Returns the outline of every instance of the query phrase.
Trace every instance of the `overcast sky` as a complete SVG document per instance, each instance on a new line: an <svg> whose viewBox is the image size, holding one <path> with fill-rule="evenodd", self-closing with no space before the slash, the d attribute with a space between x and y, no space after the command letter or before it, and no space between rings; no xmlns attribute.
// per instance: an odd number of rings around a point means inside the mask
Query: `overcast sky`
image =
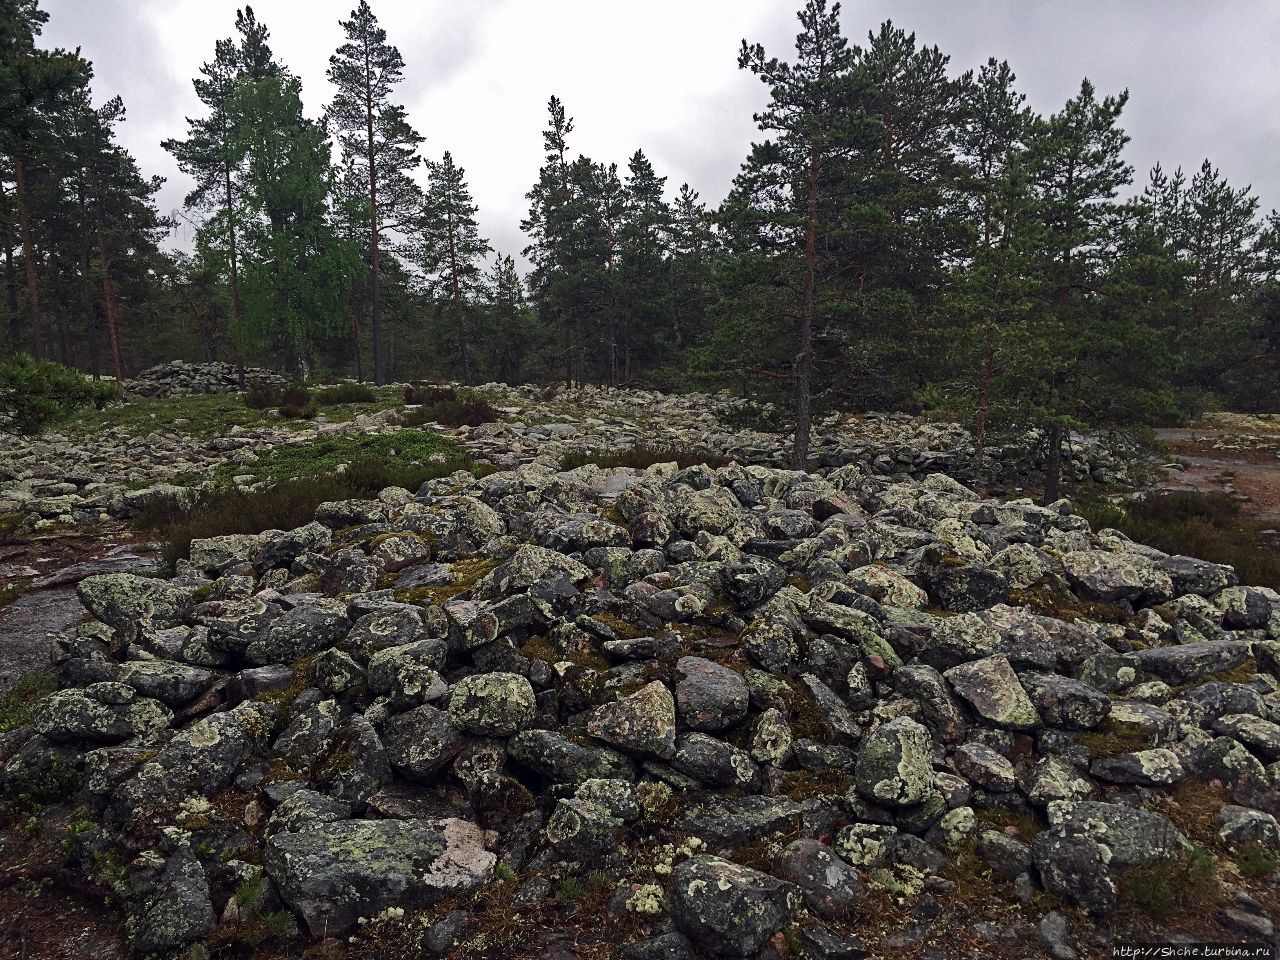
<svg viewBox="0 0 1280 960"><path fill-rule="evenodd" d="M797 28L794 0L374 0L371 6L408 63L399 93L432 158L449 149L464 168L480 209L480 226L495 248L517 255L526 242L518 226L527 209L524 197L540 166L546 99L555 92L577 122L571 149L622 166L637 147L644 148L672 193L686 180L712 205L722 199L756 131L750 117L766 100L763 85L735 64L741 39L763 42L769 54L790 57ZM949 54L956 74L993 56L1009 60L1032 107L1048 114L1076 92L1085 75L1105 94L1128 88L1133 96L1122 122L1133 139L1127 153L1141 183L1154 161L1194 170L1208 155L1237 186L1252 183L1265 211L1280 204L1280 125L1280 3L1264 0L853 0L841 12L846 34L856 43L887 17ZM218 39L232 34L236 0L42 0L51 17L42 41L49 46L79 47L95 66L95 98L122 95L129 113L120 135L146 172L169 178L159 198L163 213L179 208L190 185L158 143L185 134L184 118L201 112L190 82ZM354 0L256 0L254 10L270 28L275 54L301 78L307 112L316 117L333 94L324 74Z"/></svg>

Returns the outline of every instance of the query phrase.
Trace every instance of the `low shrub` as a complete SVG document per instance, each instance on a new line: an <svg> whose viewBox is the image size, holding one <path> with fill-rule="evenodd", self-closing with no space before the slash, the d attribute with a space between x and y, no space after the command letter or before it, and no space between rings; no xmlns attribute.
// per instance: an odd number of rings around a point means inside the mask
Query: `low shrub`
<svg viewBox="0 0 1280 960"><path fill-rule="evenodd" d="M373 390L363 383L351 382L344 382L339 384L321 389L316 394L315 399L322 406L329 406L347 404L376 403L377 397Z"/></svg>
<svg viewBox="0 0 1280 960"><path fill-rule="evenodd" d="M36 706L46 697L57 689L57 677L54 669L46 669L21 677L4 693L0 696L0 733L5 733L29 724Z"/></svg>
<svg viewBox="0 0 1280 960"><path fill-rule="evenodd" d="M244 401L246 406L252 409L262 410L274 408L280 404L280 389L271 383L258 381L250 384L244 395Z"/></svg>
<svg viewBox="0 0 1280 960"><path fill-rule="evenodd" d="M473 426L496 421L498 417L497 411L486 401L476 395L464 393L453 399L444 399L401 414L401 422L408 426L420 426L430 423L437 423L449 427Z"/></svg>
<svg viewBox="0 0 1280 960"><path fill-rule="evenodd" d="M311 419L315 417L318 409L310 391L302 384L294 383L283 388L280 395L279 410L280 414L287 419Z"/></svg>
<svg viewBox="0 0 1280 960"><path fill-rule="evenodd" d="M457 400L458 396L456 389L450 386L444 386L422 383L407 384L404 390L404 403L411 405L429 405L447 401Z"/></svg>
<svg viewBox="0 0 1280 960"><path fill-rule="evenodd" d="M1165 920L1177 914L1199 914L1212 909L1221 899L1222 894L1217 874L1218 864L1215 856L1203 848L1193 846L1179 863L1133 868L1120 877L1120 893L1122 903L1155 919Z"/></svg>
<svg viewBox="0 0 1280 960"><path fill-rule="evenodd" d="M655 464L675 462L679 468L702 464L714 469L728 465L731 461L725 457L703 449L641 443L625 450L575 450L565 454L560 461L562 469L567 470L593 463L601 468L620 467L644 469Z"/></svg>
<svg viewBox="0 0 1280 960"><path fill-rule="evenodd" d="M1280 552L1261 541L1260 534L1265 525L1244 515L1238 501L1224 494L1191 492L1150 493L1121 505L1104 502L1079 501L1076 510L1096 528L1113 527L1133 540L1172 554L1182 554L1233 566L1243 583L1280 589Z"/></svg>
<svg viewBox="0 0 1280 960"><path fill-rule="evenodd" d="M228 466L215 475L215 481L224 484L187 503L174 499L156 499L133 519L134 528L154 534L163 544L163 558L170 566L189 555L191 540L223 535L259 533L269 529L292 529L313 521L316 508L323 502L372 497L389 485L415 490L428 480L443 477L461 469L478 470L459 447L447 439L412 430L394 434L329 437L312 442L272 448L252 466L256 476L270 485L254 491L228 486L232 473L245 472L245 465Z"/></svg>
<svg viewBox="0 0 1280 960"><path fill-rule="evenodd" d="M75 370L50 361L34 359L26 354L18 354L8 359L0 368L0 429L26 436L38 435L45 427L67 419L80 409L92 406L100 410L119 398L118 387L112 383L92 380Z"/></svg>

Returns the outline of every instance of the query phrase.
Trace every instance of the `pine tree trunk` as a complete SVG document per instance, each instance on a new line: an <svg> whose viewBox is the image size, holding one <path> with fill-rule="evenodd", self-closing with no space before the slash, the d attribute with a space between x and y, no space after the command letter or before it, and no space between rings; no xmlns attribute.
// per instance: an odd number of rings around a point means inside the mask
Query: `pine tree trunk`
<svg viewBox="0 0 1280 960"><path fill-rule="evenodd" d="M793 451L793 466L797 469L806 469L808 463L811 428L811 382L813 359L813 333L816 281L817 162L816 153L811 150L809 168L804 264L804 283L799 336L799 350L795 364L795 431Z"/></svg>
<svg viewBox="0 0 1280 960"><path fill-rule="evenodd" d="M354 347L357 377L358 382L364 383L362 360L362 352L359 308L355 291L353 286L351 298L354 339Z"/></svg>
<svg viewBox="0 0 1280 960"><path fill-rule="evenodd" d="M20 314L18 308L17 288L18 284L11 240L6 230L5 243L6 305L9 316L8 344L10 352L15 353L20 351L22 334Z"/></svg>
<svg viewBox="0 0 1280 960"><path fill-rule="evenodd" d="M1047 430L1047 442L1048 446L1045 465L1045 478L1043 503L1047 506L1060 498L1060 492L1063 436L1061 427L1055 424Z"/></svg>
<svg viewBox="0 0 1280 960"><path fill-rule="evenodd" d="M470 361L467 331L463 330L464 322L463 305L456 249L456 241L452 209L447 214L452 296L454 307L455 332L458 337L460 358L463 376L463 383L469 385L471 381Z"/></svg>
<svg viewBox="0 0 1280 960"><path fill-rule="evenodd" d="M370 218L371 317L373 360L373 375L375 384L380 385L384 383L385 367L382 348L381 313L380 234L378 219L378 180L376 166L376 152L374 130L374 109L371 79L372 64L370 63L368 45L366 40L365 51L365 89L367 156L369 168Z"/></svg>
<svg viewBox="0 0 1280 960"><path fill-rule="evenodd" d="M24 165L20 157L15 156L13 161L16 193L19 212L20 231L27 293L27 305L34 355L40 356L41 350L40 338L42 322L40 301L35 266L35 258L30 225L28 195Z"/></svg>
<svg viewBox="0 0 1280 960"><path fill-rule="evenodd" d="M233 350L238 360L238 369L239 385L242 390L245 386L245 362L239 345L236 341L243 331L243 312L238 271L238 256L235 220L234 194L231 176L231 168L229 164L224 164L225 207L228 225L229 257L230 263L233 323L235 334L231 339L233 343Z"/></svg>
<svg viewBox="0 0 1280 960"><path fill-rule="evenodd" d="M8 348L10 353L20 353L22 336L21 319L18 307L18 283L12 237L12 223L4 222L3 227L5 263L6 305L8 316ZM0 184L0 197L7 193Z"/></svg>
<svg viewBox="0 0 1280 960"><path fill-rule="evenodd" d="M118 393L123 394L123 375L113 282L110 273L110 259L105 241L103 220L100 207L95 206L95 217L99 258L102 270L103 300L107 318L108 330Z"/></svg>

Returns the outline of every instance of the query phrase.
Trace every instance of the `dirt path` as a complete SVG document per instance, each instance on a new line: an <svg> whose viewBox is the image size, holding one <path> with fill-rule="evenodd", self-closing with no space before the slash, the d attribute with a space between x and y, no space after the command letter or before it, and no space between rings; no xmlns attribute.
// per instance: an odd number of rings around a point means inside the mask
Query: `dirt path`
<svg viewBox="0 0 1280 960"><path fill-rule="evenodd" d="M1158 437L1172 446L1178 460L1188 465L1183 469L1169 469L1161 488L1233 494L1246 498L1244 512L1261 520L1280 522L1280 437L1267 438L1247 437L1224 429L1191 427L1159 430ZM1214 446L1224 440L1241 446ZM1258 445L1244 445L1256 440Z"/></svg>

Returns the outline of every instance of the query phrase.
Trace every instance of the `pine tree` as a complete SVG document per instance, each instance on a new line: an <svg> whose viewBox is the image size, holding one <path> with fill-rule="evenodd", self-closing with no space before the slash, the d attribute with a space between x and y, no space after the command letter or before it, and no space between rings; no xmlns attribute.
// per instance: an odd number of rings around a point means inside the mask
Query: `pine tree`
<svg viewBox="0 0 1280 960"><path fill-rule="evenodd" d="M657 176L651 163L640 149L628 161L628 174L623 187L623 220L621 229L617 287L621 318L622 383L632 380L633 366L640 359L649 367L661 360L670 343L674 326L669 251L673 226L671 209L663 197L666 178Z"/></svg>
<svg viewBox="0 0 1280 960"><path fill-rule="evenodd" d="M1114 402L1124 395L1133 400L1131 422L1142 419L1145 379L1159 364L1149 355L1157 344L1104 296L1114 241L1132 211L1115 201L1119 190L1132 182L1132 169L1121 156L1128 139L1118 122L1128 98L1127 92L1099 99L1092 84L1085 79L1078 94L1062 110L1035 126L1029 145L1028 170L1042 233L1033 268L1043 308L1029 315L1018 331L1020 362L1010 366L1009 378L1035 424L1044 430L1046 439L1045 502L1051 502L1059 496L1063 446L1069 429L1123 423L1125 404ZM1103 383L1111 391L1107 410L1094 409ZM1121 359L1107 352L1123 346L1129 352Z"/></svg>
<svg viewBox="0 0 1280 960"><path fill-rule="evenodd" d="M386 31L380 27L366 0L361 0L349 19L341 23L348 39L330 59L328 77L338 90L327 114L345 154L352 159L367 183L371 322L373 342L373 369L375 382L384 383L385 373L382 338L382 256L385 235L407 225L417 207L418 192L409 174L421 163L417 150L423 139L409 124L403 107L390 102L394 87L402 79L405 63L398 49L387 41Z"/></svg>
<svg viewBox="0 0 1280 960"><path fill-rule="evenodd" d="M524 359L534 346L536 333L531 310L526 300L524 286L511 256L498 255L488 276L485 292L487 332L498 380L510 384L519 383Z"/></svg>
<svg viewBox="0 0 1280 960"><path fill-rule="evenodd" d="M446 301L449 335L465 384L473 381L471 344L477 335L474 326L474 305L484 287L483 258L492 251L487 241L480 237L476 215L477 209L465 180L465 171L455 164L450 153L446 151L441 161L428 163L429 181L422 215L417 228L415 260L427 278L429 292Z"/></svg>
<svg viewBox="0 0 1280 960"><path fill-rule="evenodd" d="M181 170L193 178L195 185L183 204L210 217L201 227L198 243L209 258L219 251L226 262L231 292L232 344L239 353L239 338L245 322L241 280L240 232L243 228L244 165L242 119L236 114L235 99L241 84L258 82L278 75L281 69L269 46L269 31L257 18L251 6L237 10L235 25L238 39L226 38L216 41L214 59L205 63L193 83L197 96L208 111L204 118L187 118L187 138L165 140L161 145L175 157Z"/></svg>
<svg viewBox="0 0 1280 960"><path fill-rule="evenodd" d="M1004 325L1026 296L1027 257L1032 241L1029 231L1035 227L1030 190L1024 168L1027 132L1034 117L1025 105L1025 97L1014 89L1016 78L1008 64L991 58L974 76L963 79L964 123L957 130L957 147L963 170L961 177L969 211L972 245L967 261L954 275L942 308L952 322L938 324L944 331L959 326L962 332L953 342L978 346L978 383L974 395L974 432L980 449L985 444L992 385L1000 363Z"/></svg>
<svg viewBox="0 0 1280 960"><path fill-rule="evenodd" d="M571 184L571 165L568 155L568 138L575 126L561 102L554 94L548 101L549 126L543 131L544 159L537 181L526 195L530 203L529 214L520 226L531 239L523 253L534 264L530 282L533 296L544 325L560 327L565 345L563 356L567 384L585 382L584 347L582 341L582 305L574 301L569 276L573 255L570 251L572 231L580 210L581 196L576 196Z"/></svg>
<svg viewBox="0 0 1280 960"><path fill-rule="evenodd" d="M716 247L713 220L696 192L685 182L681 187L671 211L669 248L672 315L672 346L679 356L688 347L702 341L705 336L708 310L712 296L713 269Z"/></svg>
<svg viewBox="0 0 1280 960"><path fill-rule="evenodd" d="M31 186L28 181L29 168L36 156L41 138L47 135L49 123L58 114L55 105L58 98L88 83L88 64L75 53L37 49L35 42L49 16L39 9L37 0L0 0L0 153L6 157L13 172L14 195L26 288L26 309L33 350L37 356L42 354L44 336L40 286L37 275L37 253L32 224Z"/></svg>
<svg viewBox="0 0 1280 960"><path fill-rule="evenodd" d="M839 26L839 3L828 6L826 0L808 0L798 15L803 31L796 38L796 61L792 64L766 56L762 45L742 44L738 65L759 77L770 88L771 102L755 119L760 130L775 137L755 145L734 187L741 197L732 206L741 213L763 221L758 234L782 259L792 295L787 311L794 318L796 351L792 369L795 402L794 465L802 469L808 462L811 426L811 395L816 339L822 319L821 303L831 278L821 255L833 222L837 166L854 150L856 120L840 106L846 96L853 56Z"/></svg>
<svg viewBox="0 0 1280 960"><path fill-rule="evenodd" d="M328 207L333 181L329 145L322 127L303 116L299 81L285 72L254 82L241 82L232 103L239 118L237 147L247 159L245 206L253 214L246 226L245 317L249 330L302 379L308 378L318 337L340 325L347 303L346 293L356 269L354 249L339 238Z"/></svg>

